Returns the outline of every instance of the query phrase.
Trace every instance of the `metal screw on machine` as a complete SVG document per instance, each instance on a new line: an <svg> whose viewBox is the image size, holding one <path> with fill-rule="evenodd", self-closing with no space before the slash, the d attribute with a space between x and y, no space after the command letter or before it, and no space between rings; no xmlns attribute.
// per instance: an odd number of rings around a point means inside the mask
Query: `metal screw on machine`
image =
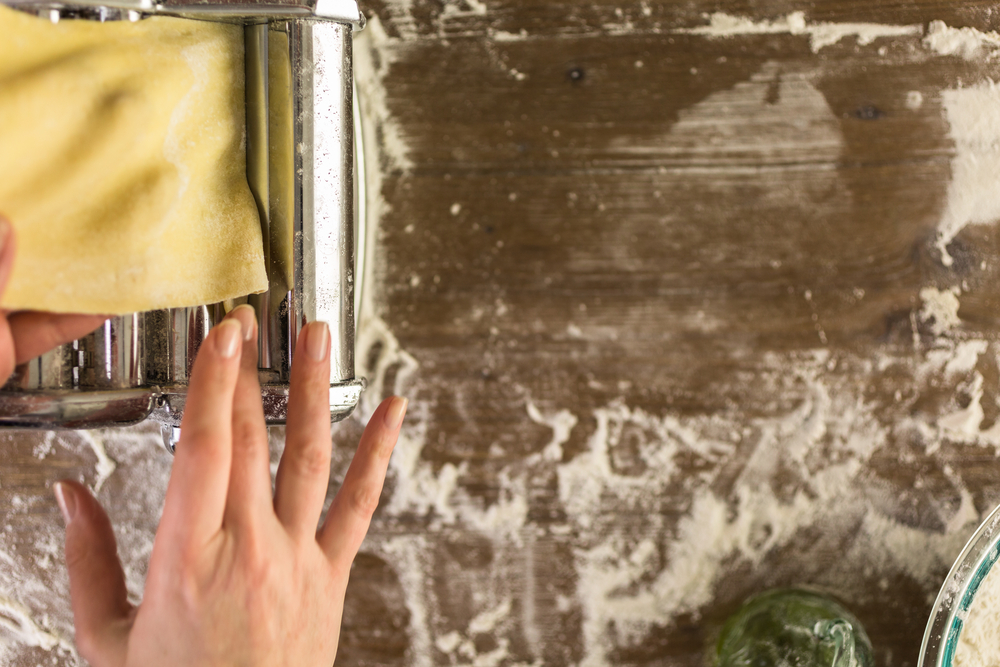
<svg viewBox="0 0 1000 667"><path fill-rule="evenodd" d="M259 328L259 372L266 423L281 424L285 422L291 365L298 333L308 321L325 320L331 329L330 420L345 419L355 409L366 381L354 377L356 191L352 51L351 30L363 27L364 18L354 0L316 0L304 3L209 4L168 1L154 5L149 0L59 3L30 0L0 0L9 6L58 20L61 15L105 21L161 14L201 20L238 21L244 23L246 78L247 177L260 211L269 291L241 299L255 305ZM0 426L51 429L93 428L133 424L149 417L160 423L165 446L172 452L179 439L188 379L197 350L210 329L234 304L209 304L113 317L95 332L18 367L0 393Z"/></svg>

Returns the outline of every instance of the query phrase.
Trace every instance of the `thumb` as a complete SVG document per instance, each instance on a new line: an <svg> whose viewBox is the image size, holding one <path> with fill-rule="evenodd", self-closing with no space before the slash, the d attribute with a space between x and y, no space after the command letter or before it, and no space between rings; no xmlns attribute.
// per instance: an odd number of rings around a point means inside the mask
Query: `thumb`
<svg viewBox="0 0 1000 667"><path fill-rule="evenodd" d="M55 484L54 489L57 501L66 523L66 539L65 552L70 581L70 589L77 645L80 654L96 667L120 667L125 661L132 606L128 602L124 573L117 555L116 543L111 524L102 507L81 484L65 480Z"/></svg>
<svg viewBox="0 0 1000 667"><path fill-rule="evenodd" d="M0 299L4 292L12 270L16 243L12 224L0 213ZM14 371L16 360L14 339L5 313L0 310L0 385L4 384Z"/></svg>
<svg viewBox="0 0 1000 667"><path fill-rule="evenodd" d="M6 217L0 214L0 295L4 292L12 271L13 267L16 250L16 240L13 226Z"/></svg>

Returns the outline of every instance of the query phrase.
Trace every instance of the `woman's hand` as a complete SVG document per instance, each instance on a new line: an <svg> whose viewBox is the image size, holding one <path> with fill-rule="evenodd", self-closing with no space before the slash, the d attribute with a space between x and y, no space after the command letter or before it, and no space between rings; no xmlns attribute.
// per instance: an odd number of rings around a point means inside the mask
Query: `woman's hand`
<svg viewBox="0 0 1000 667"><path fill-rule="evenodd" d="M80 338L94 330L108 318L103 315L81 315L26 311L11 314L0 310L0 386L7 382L16 366L42 354L60 345ZM16 239L12 225L0 215L0 295L6 287L13 265L16 248Z"/></svg>
<svg viewBox="0 0 1000 667"><path fill-rule="evenodd" d="M316 531L328 487L331 447L329 400L330 337L327 325L315 321L304 328L297 343L290 388L285 445L272 495L267 437L257 376L256 327L252 308L243 305L214 328L201 347L191 377L180 439L153 550L141 606L130 606L111 524L102 508L81 485L68 481L57 483L56 494L66 521L66 550L78 651L95 667L221 667L330 667L336 656L344 597L350 570L379 499L387 466L406 410L406 400L396 397L385 400L372 416L348 472L322 526Z"/></svg>

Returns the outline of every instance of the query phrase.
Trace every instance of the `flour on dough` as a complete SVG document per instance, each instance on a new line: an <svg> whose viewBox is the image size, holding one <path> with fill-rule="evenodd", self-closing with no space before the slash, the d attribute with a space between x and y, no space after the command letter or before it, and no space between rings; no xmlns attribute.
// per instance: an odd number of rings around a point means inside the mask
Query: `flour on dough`
<svg viewBox="0 0 1000 667"><path fill-rule="evenodd" d="M12 277L2 298L3 308L114 314L215 302L264 290L267 286L258 213L246 180L244 144L243 30L234 25L155 16L135 23L64 20L57 23L0 6L0 152L0 211L12 221L17 234L18 250Z"/></svg>

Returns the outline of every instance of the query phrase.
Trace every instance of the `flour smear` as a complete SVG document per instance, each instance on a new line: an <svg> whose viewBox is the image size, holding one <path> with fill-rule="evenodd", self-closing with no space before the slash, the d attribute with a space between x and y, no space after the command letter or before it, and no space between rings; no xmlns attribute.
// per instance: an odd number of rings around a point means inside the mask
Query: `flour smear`
<svg viewBox="0 0 1000 667"><path fill-rule="evenodd" d="M870 23L832 22L809 22L801 10L773 20L754 20L747 17L731 15L723 12L716 12L709 15L709 25L679 30L674 32L716 38L724 38L738 36L773 34L786 34L808 37L812 51L816 53L827 47L834 45L849 37L854 37L859 45L866 46L881 38L920 36L923 32L923 25L890 25Z"/></svg>
<svg viewBox="0 0 1000 667"><path fill-rule="evenodd" d="M419 396L392 468L394 486L387 519L431 515L430 535L376 535L371 544L397 568L411 614L412 664L437 664L432 656L456 665L518 664L511 638L535 647L524 664L540 659L537 581L531 567L532 535L572 535L576 591L569 597L557 596L556 612L581 614L582 665L610 665L617 650L635 645L683 615L697 617L732 570L767 571L771 557L819 527L828 535L853 534L839 561L822 571L807 571L811 583L835 588L865 572L909 577L932 599L948 567L995 498L980 507L943 452L947 446L998 447L998 427L987 421L984 407L998 399L977 367L998 361L996 348L988 340L963 337L960 313L962 290L928 285L920 292L913 323L924 323L934 337L930 344L915 337L916 350L885 350L868 357L815 352L769 355L755 379L761 393L793 408L767 416L750 416L737 409L712 415L653 414L619 399L580 415L541 396L526 396L523 417L552 431L535 455L505 467L498 476L500 494L496 504L484 506L464 489L465 464L435 465L424 458L438 387L416 367L405 387ZM615 146L633 152L712 150L711 137L726 131L724 110L737 107L750 118L733 131L726 151L779 160L797 142L833 163L843 148L837 120L810 76L767 65L749 80L681 112L669 135L657 146ZM992 222L989 211L1000 190L988 176L977 180L971 164L992 159L994 88L987 84L944 91L944 105L956 147L955 174L940 227L941 251L966 225ZM863 47L884 39L912 39L936 56L985 54L984 38L935 25L926 39L924 26L808 22L800 12L766 22L714 13L706 26L679 31L712 39L761 34L802 35L816 53L850 38ZM485 537L498 553L492 574L477 586L471 622L444 629L433 570L439 558L434 535L456 528ZM892 491L871 476L873 461L893 454L896 443L916 439L951 488L956 502L936 504L937 529L914 526ZM544 527L531 521L530 479L546 470L553 471L565 525ZM864 387L890 369L903 375L898 406L887 408L871 401ZM935 413L911 409L916 395L943 384L953 395ZM566 445L578 428L594 422L585 450L567 457ZM382 364L414 367L404 350L394 346ZM848 602L870 599L865 583L839 591ZM679 490L688 498L681 517L667 516ZM924 93L912 91L905 102L912 111L924 106ZM477 649L476 633L492 636L488 649ZM775 81L778 105L763 106ZM691 460L699 461L697 475L685 471ZM506 42L525 36L502 35Z"/></svg>
<svg viewBox="0 0 1000 667"><path fill-rule="evenodd" d="M992 31L988 32L980 31L972 27L952 28L942 21L932 21L928 27L927 34L924 40L924 44L938 54L945 56L959 56L968 60L976 60L982 58L992 59L1000 48L1000 34Z"/></svg>
<svg viewBox="0 0 1000 667"><path fill-rule="evenodd" d="M1 515L5 527L0 536L0 665L83 665L74 647L68 585L63 556L63 526L49 496L26 499L15 493ZM106 507L113 523L131 601L139 602L168 478L171 458L161 446L158 426L143 425L124 429L71 432L54 432L43 435L32 453L41 465L57 451L62 461L74 462L84 473L80 481L88 485ZM30 531L13 530L22 523L16 517L27 512L35 514ZM0 480L0 488L6 492L8 480ZM46 512L52 517L50 522L45 521Z"/></svg>
<svg viewBox="0 0 1000 667"><path fill-rule="evenodd" d="M952 161L952 180L949 186L945 210L938 226L939 233L937 245L941 253L941 262L950 267L954 261L947 247L966 226L980 224L996 224L1000 219L1000 87L992 80L973 86L942 91L942 99L955 148L955 155Z"/></svg>

